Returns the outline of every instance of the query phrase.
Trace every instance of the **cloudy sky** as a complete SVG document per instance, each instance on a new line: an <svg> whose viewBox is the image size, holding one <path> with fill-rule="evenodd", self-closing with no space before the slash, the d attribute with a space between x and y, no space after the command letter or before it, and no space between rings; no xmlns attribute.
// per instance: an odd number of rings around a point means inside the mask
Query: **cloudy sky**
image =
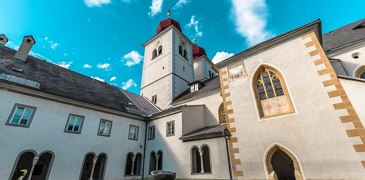
<svg viewBox="0 0 365 180"><path fill-rule="evenodd" d="M188 38L193 39L196 35L198 44L204 47L213 62L217 62L264 40L281 34L312 21L321 18L323 25L323 33L365 17L364 10L365 4L364 0L259 0L1 0L0 11L0 34L5 33L10 40L8 46L15 49L19 46L23 36L31 34L35 37L37 43L32 50L33 55L51 62L124 89L139 93L144 50L142 44L155 35L155 31L160 20L166 19L167 9L171 9L173 19L179 21L184 33Z"/></svg>

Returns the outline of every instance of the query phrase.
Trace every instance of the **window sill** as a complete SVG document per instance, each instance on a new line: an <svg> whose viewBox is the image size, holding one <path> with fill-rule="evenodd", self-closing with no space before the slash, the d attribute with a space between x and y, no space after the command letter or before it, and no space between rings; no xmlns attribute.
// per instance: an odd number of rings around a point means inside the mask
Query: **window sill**
<svg viewBox="0 0 365 180"><path fill-rule="evenodd" d="M81 132L78 132L66 131L67 130L63 131L66 133L75 134L79 134L80 136Z"/></svg>
<svg viewBox="0 0 365 180"><path fill-rule="evenodd" d="M297 114L295 112L295 111L293 112L281 113L273 115L260 117L260 120L264 121L267 120L279 117L283 117Z"/></svg>
<svg viewBox="0 0 365 180"><path fill-rule="evenodd" d="M208 172L204 173L191 173L191 175L212 175L212 173L211 172Z"/></svg>
<svg viewBox="0 0 365 180"><path fill-rule="evenodd" d="M22 128L29 128L30 125L24 125L16 124L6 123L6 126L21 127Z"/></svg>

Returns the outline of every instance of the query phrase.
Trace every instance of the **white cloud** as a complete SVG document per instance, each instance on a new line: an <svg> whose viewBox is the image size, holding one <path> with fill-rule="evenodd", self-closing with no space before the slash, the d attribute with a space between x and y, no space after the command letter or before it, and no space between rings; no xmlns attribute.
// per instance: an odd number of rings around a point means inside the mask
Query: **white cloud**
<svg viewBox="0 0 365 180"><path fill-rule="evenodd" d="M125 82L122 82L122 89L126 90L132 87L137 87L137 85L133 79L130 79Z"/></svg>
<svg viewBox="0 0 365 180"><path fill-rule="evenodd" d="M109 63L104 63L100 64L97 64L97 68L106 70L107 71L111 70L110 65Z"/></svg>
<svg viewBox="0 0 365 180"><path fill-rule="evenodd" d="M44 41L48 44L51 49L55 50L59 45L59 43L54 41L50 39L48 39L50 38L46 36L44 39Z"/></svg>
<svg viewBox="0 0 365 180"><path fill-rule="evenodd" d="M123 56L123 60L122 60L125 64L125 65L129 67L140 63L142 60L143 56L138 53L137 51L133 50L132 51L128 53Z"/></svg>
<svg viewBox="0 0 365 180"><path fill-rule="evenodd" d="M196 37L200 37L204 34L199 30L199 21L195 19L195 15L191 16L190 22L185 26L189 29L192 28L193 28L196 34L195 35Z"/></svg>
<svg viewBox="0 0 365 180"><path fill-rule="evenodd" d="M86 6L91 7L99 7L106 4L110 4L111 2L111 0L84 0L84 4L85 2Z"/></svg>
<svg viewBox="0 0 365 180"><path fill-rule="evenodd" d="M273 34L266 30L266 26L267 20L266 21L267 11L266 4L265 0L231 0L233 7L233 14L236 27L236 31L242 36L246 38L249 46L251 46L263 41L273 36Z"/></svg>
<svg viewBox="0 0 365 180"><path fill-rule="evenodd" d="M216 64L234 55L233 53L228 53L223 51L221 52L217 52L213 58L212 61L215 65Z"/></svg>
<svg viewBox="0 0 365 180"><path fill-rule="evenodd" d="M159 13L160 13L162 8L163 0L152 0L152 3L150 7L150 12L148 13L150 16L154 16Z"/></svg>
<svg viewBox="0 0 365 180"><path fill-rule="evenodd" d="M84 63L83 68L87 68L85 69L90 68L91 68L93 67L89 64L85 64Z"/></svg>
<svg viewBox="0 0 365 180"><path fill-rule="evenodd" d="M109 81L114 81L118 78L115 76L114 76L110 78Z"/></svg>
<svg viewBox="0 0 365 180"><path fill-rule="evenodd" d="M105 82L105 79L99 78L101 77L91 76L91 78L92 78L99 81L104 82Z"/></svg>
<svg viewBox="0 0 365 180"><path fill-rule="evenodd" d="M176 9L180 8L190 2L190 0L178 0L178 2L174 5L172 9Z"/></svg>
<svg viewBox="0 0 365 180"><path fill-rule="evenodd" d="M69 68L72 64L74 62L70 61L66 62L67 61L61 61L63 62L55 63L55 64L59 66L64 68L69 69Z"/></svg>

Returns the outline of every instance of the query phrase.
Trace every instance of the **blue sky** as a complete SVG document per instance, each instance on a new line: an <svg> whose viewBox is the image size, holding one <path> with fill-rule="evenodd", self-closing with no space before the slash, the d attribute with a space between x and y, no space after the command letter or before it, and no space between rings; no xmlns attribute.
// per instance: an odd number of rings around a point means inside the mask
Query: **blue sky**
<svg viewBox="0 0 365 180"><path fill-rule="evenodd" d="M0 13L0 33L6 34L10 41L7 46L17 49L24 35L33 35L37 42L32 50L32 54L46 60L77 72L134 92L139 93L144 50L142 44L154 35L159 22L166 18L167 9L171 9L173 19L179 21L186 36L192 40L196 35L198 44L206 49L208 56L216 62L271 37L281 34L319 18L322 20L323 32L327 32L357 20L364 18L365 0L359 0L279 0L142 0L1 0Z"/></svg>

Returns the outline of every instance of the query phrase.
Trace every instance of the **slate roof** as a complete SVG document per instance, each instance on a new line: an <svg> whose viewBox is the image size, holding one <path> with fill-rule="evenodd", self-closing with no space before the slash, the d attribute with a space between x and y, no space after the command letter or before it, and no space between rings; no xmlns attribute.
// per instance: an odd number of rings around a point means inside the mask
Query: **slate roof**
<svg viewBox="0 0 365 180"><path fill-rule="evenodd" d="M129 99L141 112L142 113L146 116L150 116L157 113L161 112L161 110L159 108L146 98L142 96L132 93L128 91L124 90L121 89L121 90Z"/></svg>
<svg viewBox="0 0 365 180"><path fill-rule="evenodd" d="M210 79L200 82L205 85L197 91L191 93L189 88L179 95L173 100L173 103L181 102L182 101L193 98L198 97L203 94L211 92L215 90L219 90L220 89L220 85L219 76L217 76L212 79Z"/></svg>
<svg viewBox="0 0 365 180"><path fill-rule="evenodd" d="M44 92L92 104L124 112L129 112L128 109L137 109L125 94L120 91L117 87L110 85L61 67L40 59L28 55L26 62L14 59L13 57L16 51L4 46L0 46L0 74L4 74L33 81L38 82L40 86L34 89ZM136 114L136 110L130 113ZM14 71L15 68L19 71ZM3 81L7 80L0 80Z"/></svg>
<svg viewBox="0 0 365 180"><path fill-rule="evenodd" d="M360 41L365 40L365 19L363 19L347 25L325 34L322 36L323 42L323 46L325 51L328 52L336 50L338 48Z"/></svg>
<svg viewBox="0 0 365 180"><path fill-rule="evenodd" d="M180 140L187 141L192 141L206 139L222 137L229 136L231 135L227 129L225 124L217 124L219 125L208 126L194 131L186 134L181 137L180 136Z"/></svg>
<svg viewBox="0 0 365 180"><path fill-rule="evenodd" d="M344 76L350 76L342 61L343 60L337 59L330 59L330 62L335 71L337 75Z"/></svg>

